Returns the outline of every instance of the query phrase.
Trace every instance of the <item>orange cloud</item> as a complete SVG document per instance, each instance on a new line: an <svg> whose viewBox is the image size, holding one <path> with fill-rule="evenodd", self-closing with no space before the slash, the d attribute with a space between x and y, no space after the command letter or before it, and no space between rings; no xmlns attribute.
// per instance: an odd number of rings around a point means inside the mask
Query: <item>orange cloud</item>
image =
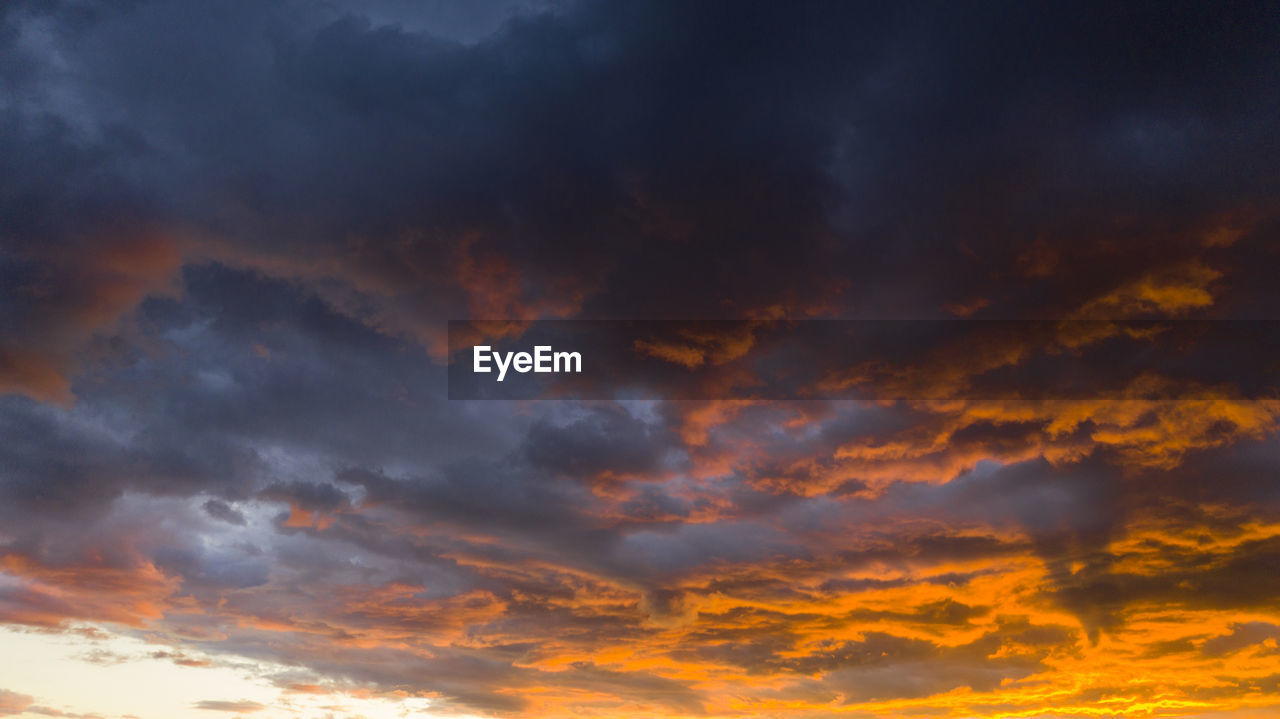
<svg viewBox="0 0 1280 719"><path fill-rule="evenodd" d="M1213 305L1212 284L1222 277L1222 273L1196 260L1153 271L1081 306L1074 315L1078 318L1101 319L1120 319L1147 315L1176 316Z"/></svg>
<svg viewBox="0 0 1280 719"><path fill-rule="evenodd" d="M96 335L121 331L119 324L147 295L175 295L177 274L181 261L179 242L173 233L153 228L107 229L41 251L25 259L36 269L13 290L19 301L29 306L20 318L29 325L16 337L0 337L0 393L21 393L38 400L66 405L72 403L71 377L88 358L89 345Z"/></svg>

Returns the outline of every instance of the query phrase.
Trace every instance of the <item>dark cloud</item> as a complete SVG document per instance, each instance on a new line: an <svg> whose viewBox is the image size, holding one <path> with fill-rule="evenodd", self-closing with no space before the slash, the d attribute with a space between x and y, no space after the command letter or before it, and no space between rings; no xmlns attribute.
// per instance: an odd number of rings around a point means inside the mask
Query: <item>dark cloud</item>
<svg viewBox="0 0 1280 719"><path fill-rule="evenodd" d="M818 713L910 698L913 712L1049 712L1030 695L1110 706L1164 697L1230 710L1234 699L1280 693L1264 662L1275 660L1279 504L1275 403L1218 399L1197 404L1102 402L458 402L446 400L445 322L452 318L856 318L1263 317L1280 308L1270 271L1279 255L1280 26L1274 4L607 3L95 3L68 1L0 6L0 353L0 621L47 629L94 621L165 644L164 657L194 665L195 650L288 667L281 687L309 683L370 696L429 696L448 712L577 714L773 713L781 701ZM1189 679L1139 686L1109 676L1152 660L1186 662ZM930 371L973 371L993 348L979 343ZM274 706L188 697L197 710L270 713ZM32 697L0 690L0 712L31 711Z"/></svg>
<svg viewBox="0 0 1280 719"><path fill-rule="evenodd" d="M209 516L235 525L244 526L246 522L244 515L226 503L218 500L210 499L201 506Z"/></svg>
<svg viewBox="0 0 1280 719"><path fill-rule="evenodd" d="M543 420L531 426L525 437L523 449L527 460L535 468L563 476L593 479L624 479L631 475L652 475L661 468L665 453L673 449L671 439L661 436L662 427L655 428L620 407L605 407L591 409L588 414L558 427Z"/></svg>
<svg viewBox="0 0 1280 719"><path fill-rule="evenodd" d="M1210 656L1219 656L1261 644L1269 640L1280 640L1280 626L1264 622L1250 622L1241 624L1232 624L1230 633L1210 638L1201 643L1201 651Z"/></svg>

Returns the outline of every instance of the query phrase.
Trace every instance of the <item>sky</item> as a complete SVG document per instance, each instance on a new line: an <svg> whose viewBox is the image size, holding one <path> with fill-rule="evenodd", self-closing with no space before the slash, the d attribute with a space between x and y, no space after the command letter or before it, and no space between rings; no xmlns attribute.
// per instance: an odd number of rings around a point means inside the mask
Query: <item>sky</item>
<svg viewBox="0 0 1280 719"><path fill-rule="evenodd" d="M1169 401L1149 395L1169 379L1151 374L1124 397L985 399L959 393L922 400L631 399L484 401L447 399L448 320L629 320L1274 320L1280 312L1280 6L1274 3L546 2L8 0L0 15L0 716L166 719L193 717L1056 717L1280 718L1280 400L1216 386L1211 396ZM920 370L939 387L1028 360L1028 349L974 341ZM702 338L704 357L753 351L726 338ZM1178 347L1144 335L1152 356Z"/></svg>

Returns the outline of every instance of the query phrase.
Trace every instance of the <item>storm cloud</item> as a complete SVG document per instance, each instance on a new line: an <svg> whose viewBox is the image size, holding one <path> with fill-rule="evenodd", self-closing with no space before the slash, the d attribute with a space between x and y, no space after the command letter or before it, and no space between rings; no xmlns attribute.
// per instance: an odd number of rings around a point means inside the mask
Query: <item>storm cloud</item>
<svg viewBox="0 0 1280 719"><path fill-rule="evenodd" d="M195 711L297 716L300 696L393 702L422 699L444 712L534 716L926 715L1159 713L1263 716L1275 706L1280 519L1276 398L1242 399L1227 386L1200 400L1119 399L883 401L452 401L447 398L448 319L501 320L510 338L532 319L1161 319L1275 319L1280 227L1280 11L1273 3L1192 4L432 2L18 2L0 6L0 623L92 643L103 633L148 640L190 672L268 665L276 703L203 694L183 699ZM1027 361L1015 344L976 342L921 370L935 382ZM5 684L0 715L61 706L60 698ZM742 338L700 337L707 362L755 348Z"/></svg>

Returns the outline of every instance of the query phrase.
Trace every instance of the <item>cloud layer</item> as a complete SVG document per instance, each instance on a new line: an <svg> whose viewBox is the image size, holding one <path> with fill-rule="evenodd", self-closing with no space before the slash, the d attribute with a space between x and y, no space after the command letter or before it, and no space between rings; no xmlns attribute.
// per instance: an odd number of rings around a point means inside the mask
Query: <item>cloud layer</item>
<svg viewBox="0 0 1280 719"><path fill-rule="evenodd" d="M447 319L509 320L508 337L530 319L1273 319L1280 305L1272 274L1280 255L1280 25L1274 5L787 4L502 2L457 8L434 3L64 2L0 6L0 273L0 623L83 638L90 659L104 632L142 638L183 668L269 666L279 702L191 695L193 715L301 716L291 696L430 701L436 711L511 716L1267 716L1280 701L1280 487L1275 400L1209 399L935 400L931 401L461 402L446 400ZM1026 366L1019 344L977 340L904 378L938 387L991 366ZM0 714L53 713L61 698L5 685ZM749 337L697 338L690 345L704 364L754 351ZM1102 338L1062 337L1061 351Z"/></svg>

